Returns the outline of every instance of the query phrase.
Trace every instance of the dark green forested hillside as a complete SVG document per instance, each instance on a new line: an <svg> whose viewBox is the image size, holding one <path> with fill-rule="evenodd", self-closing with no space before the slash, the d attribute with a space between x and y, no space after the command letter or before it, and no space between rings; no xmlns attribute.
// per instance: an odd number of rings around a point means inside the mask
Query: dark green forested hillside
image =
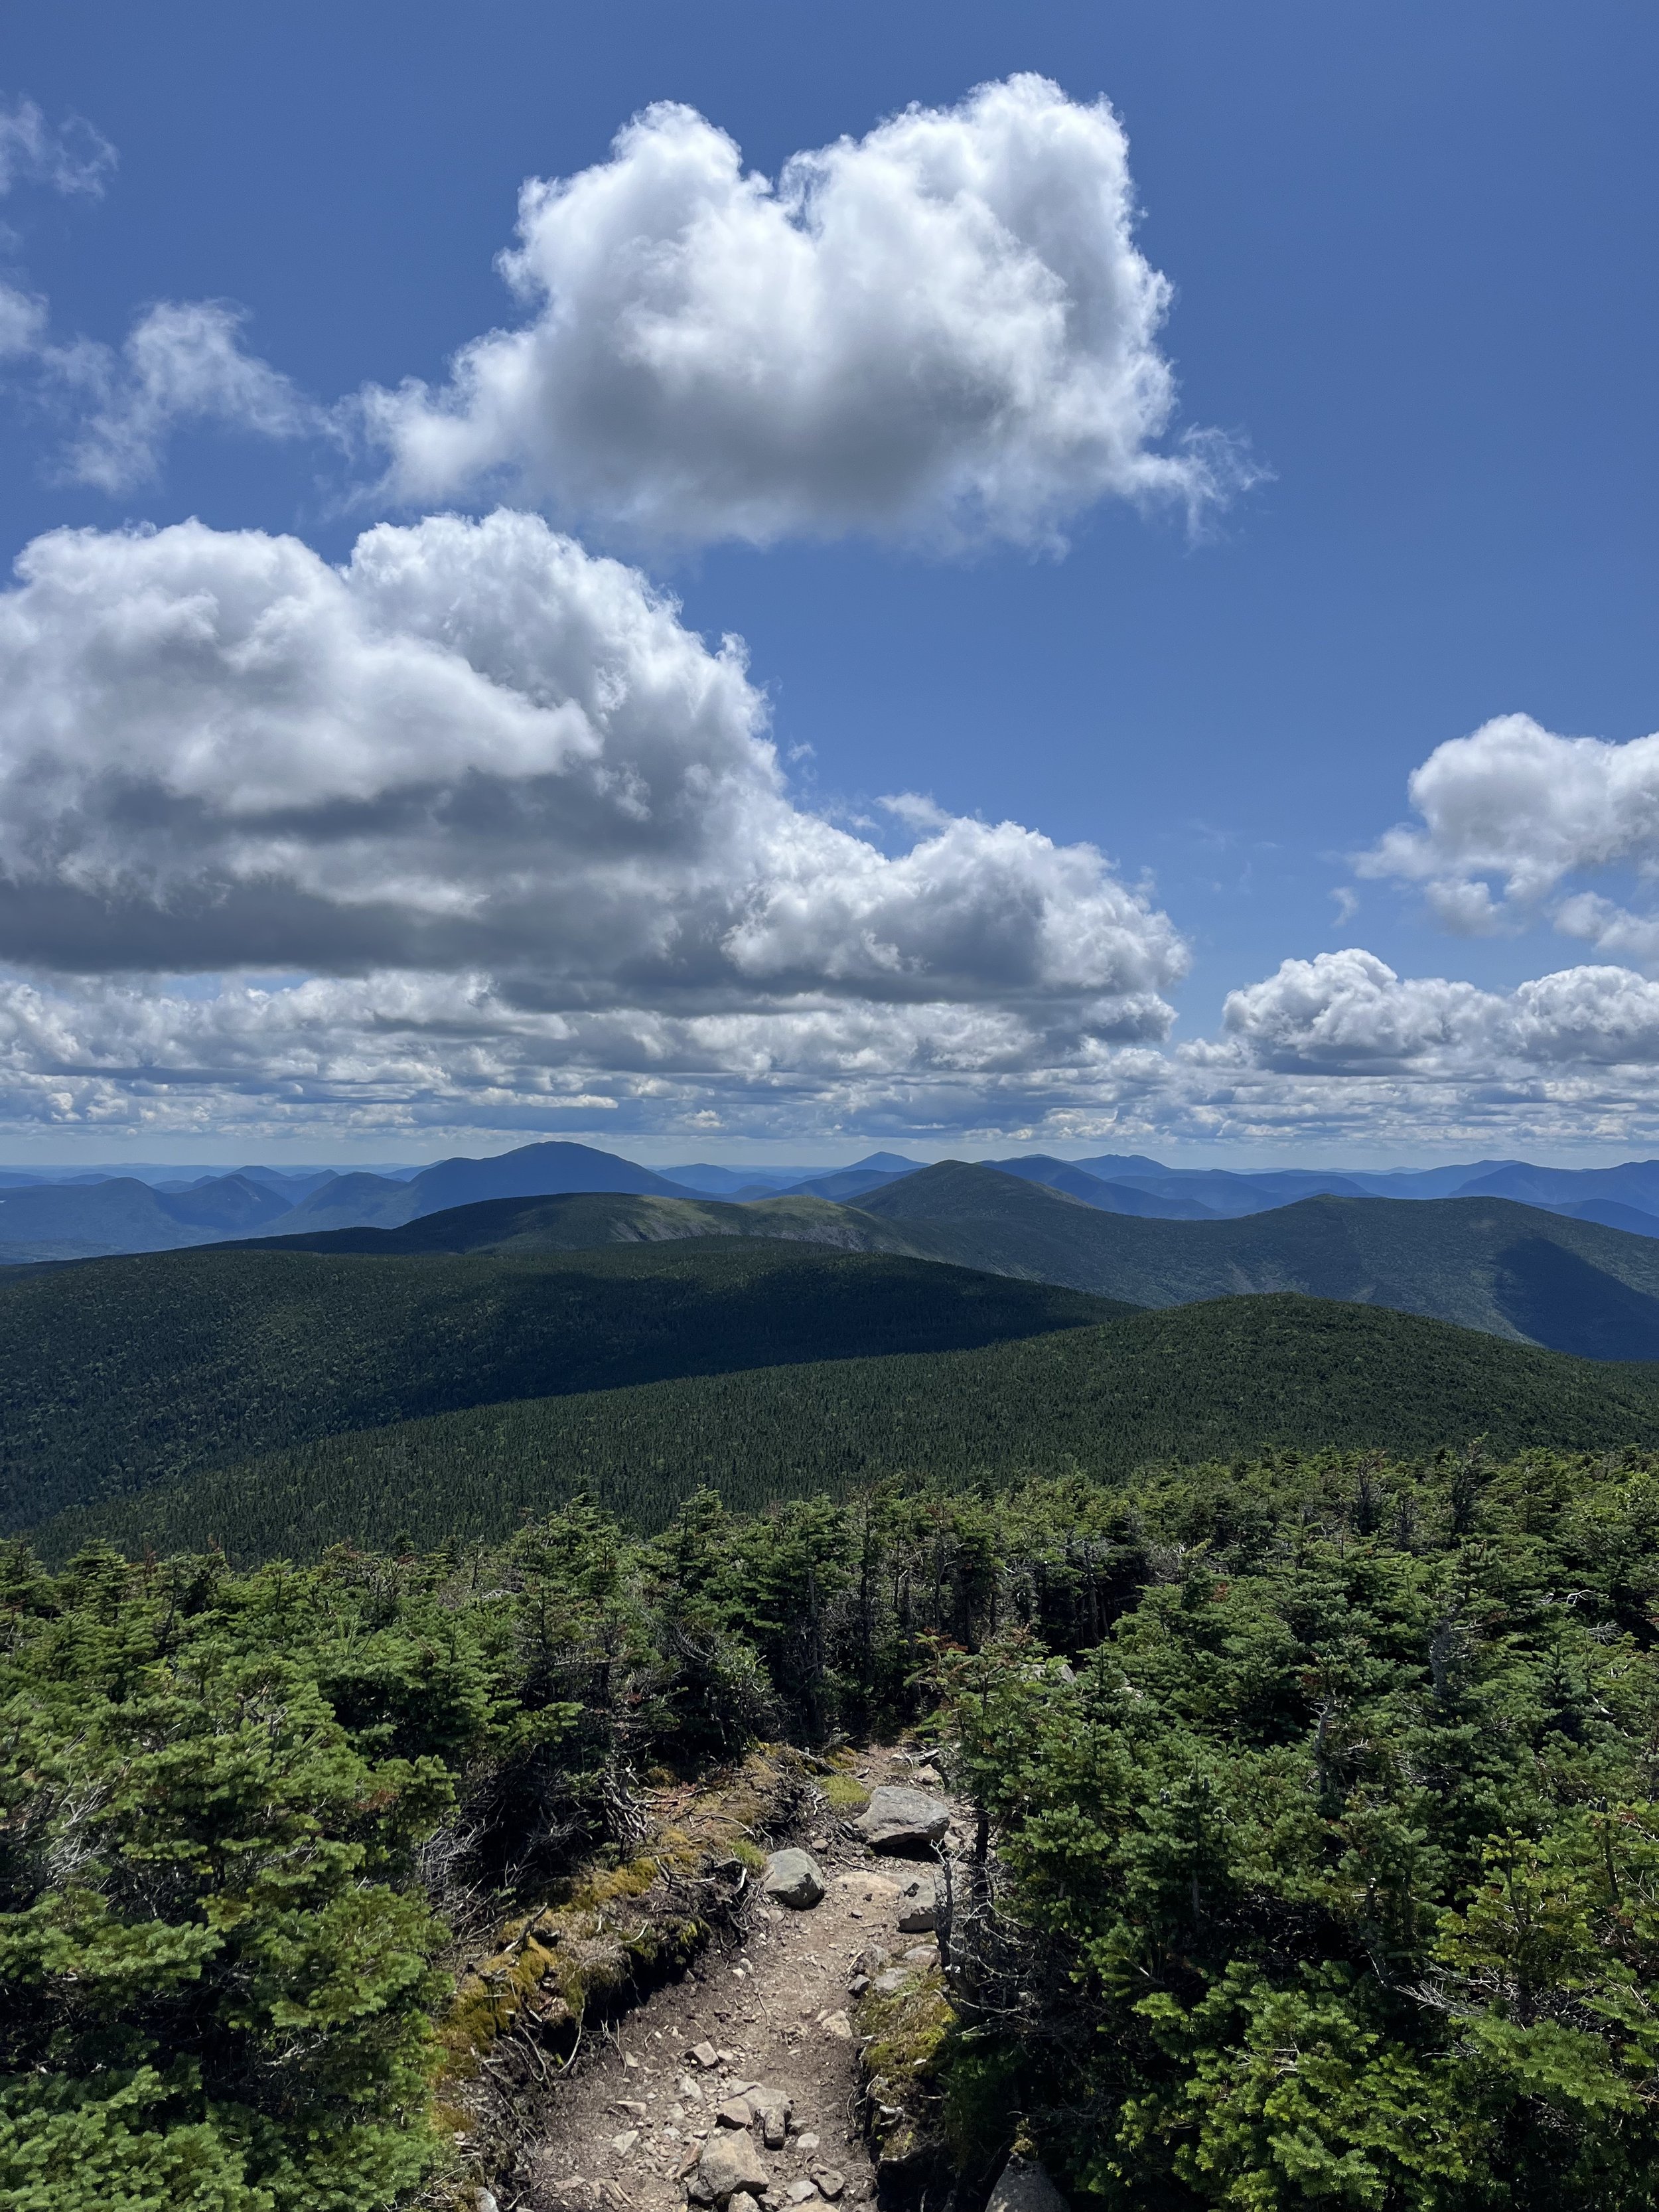
<svg viewBox="0 0 1659 2212"><path fill-rule="evenodd" d="M1659 1242L1497 1198L1420 1201L1319 1197L1239 1219L1188 1223L1105 1213L1056 1189L980 1165L945 1163L887 1183L846 1206L802 1197L744 1204L613 1194L503 1200L433 1214L398 1230L344 1230L280 1244L320 1251L374 1253L544 1249L707 1236L810 1240L860 1249L887 1249L1074 1288L1139 1305L1158 1306L1245 1293L1287 1291L1414 1312L1595 1358L1659 1359Z"/></svg>
<svg viewBox="0 0 1659 2212"><path fill-rule="evenodd" d="M1413 1316L1285 1296L1210 1302L959 1352L815 1363L473 1409L375 1431L335 1437L61 1519L37 1537L54 1558L96 1533L136 1553L223 1545L234 1559L315 1555L332 1542L437 1544L448 1537L492 1538L582 1492L641 1527L659 1528L700 1485L742 1510L895 1475L993 1487L1075 1468L1113 1481L1152 1462L1230 1458L1271 1445L1366 1447L1419 1455L1482 1437L1498 1453L1546 1444L1583 1451L1659 1443L1659 1369L1587 1363Z"/></svg>
<svg viewBox="0 0 1659 2212"><path fill-rule="evenodd" d="M1498 1199L1413 1200L1320 1196L1244 1218L1209 1222L1152 1220L1103 1213L1057 1192L981 1167L946 1162L861 1197L858 1209L899 1228L914 1247L949 1261L1062 1283L1141 1305L1164 1305L1248 1292L1285 1291L1388 1306L1596 1358L1659 1359L1659 1242Z"/></svg>
<svg viewBox="0 0 1659 2212"><path fill-rule="evenodd" d="M0 1529L31 1525L64 1507L229 1458L460 1407L810 1358L950 1349L1094 1322L1113 1309L1076 1293L898 1258L781 1243L723 1239L563 1254L369 1258L301 1252L204 1249L87 1262L75 1267L0 1279Z"/></svg>
<svg viewBox="0 0 1659 2212"><path fill-rule="evenodd" d="M550 1196L508 1197L453 1207L395 1227L352 1227L242 1240L240 1248L372 1255L581 1249L612 1244L722 1237L820 1243L841 1249L919 1255L901 1228L820 1198L791 1197L745 1203L645 1194L585 1193Z"/></svg>

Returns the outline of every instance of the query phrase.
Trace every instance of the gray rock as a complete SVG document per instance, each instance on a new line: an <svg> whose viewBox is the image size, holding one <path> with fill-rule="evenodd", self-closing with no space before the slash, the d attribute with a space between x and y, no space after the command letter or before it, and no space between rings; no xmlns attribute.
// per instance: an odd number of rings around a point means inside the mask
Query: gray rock
<svg viewBox="0 0 1659 2212"><path fill-rule="evenodd" d="M749 2133L722 2129L711 2135L703 2148L697 2167L697 2180L715 2203L724 2203L735 2193L744 2192L756 2197L765 2194L771 2179Z"/></svg>
<svg viewBox="0 0 1659 2212"><path fill-rule="evenodd" d="M937 1892L934 1879L931 1873L919 1872L901 1887L897 1902L898 1908L897 1928L900 1932L912 1934L934 1931L937 1925Z"/></svg>
<svg viewBox="0 0 1659 2212"><path fill-rule="evenodd" d="M718 2063L719 2054L711 2042L704 2040L690 2047L687 2055L695 2059L698 2064L705 2069L712 2069Z"/></svg>
<svg viewBox="0 0 1659 2212"><path fill-rule="evenodd" d="M890 1997L897 1994L905 1988L910 1978L909 1972L902 1967L892 1967L885 1970L875 1977L873 1985L878 1996Z"/></svg>
<svg viewBox="0 0 1659 2212"><path fill-rule="evenodd" d="M1039 2161L1012 2154L993 2191L986 2212L1069 2212L1068 2203Z"/></svg>
<svg viewBox="0 0 1659 2212"><path fill-rule="evenodd" d="M846 2187L845 2176L837 2170L824 2168L814 2169L812 2177L822 2197L832 2202L841 2197Z"/></svg>
<svg viewBox="0 0 1659 2212"><path fill-rule="evenodd" d="M619 2156L626 2156L635 2149L640 2140L640 2130L633 2129L619 2133L611 2139L611 2150Z"/></svg>
<svg viewBox="0 0 1659 2212"><path fill-rule="evenodd" d="M716 2124L727 2128L746 2130L751 2125L753 2114L750 2102L744 2097L734 2096L720 2105L716 2111Z"/></svg>
<svg viewBox="0 0 1659 2212"><path fill-rule="evenodd" d="M818 1865L806 1850L791 1848L773 1852L768 1857L762 1886L764 1895L793 1910L806 1910L817 1905L825 1895L825 1886Z"/></svg>
<svg viewBox="0 0 1659 2212"><path fill-rule="evenodd" d="M926 1856L945 1835L949 1824L948 1808L937 1799L921 1790L884 1785L875 1790L866 1810L852 1825L876 1852L900 1856Z"/></svg>
<svg viewBox="0 0 1659 2212"><path fill-rule="evenodd" d="M757 2086L750 2097L751 2105L759 2116L763 2143L768 2149L776 2150L784 2147L793 2112L792 2101L787 2095Z"/></svg>
<svg viewBox="0 0 1659 2212"><path fill-rule="evenodd" d="M760 2208L752 2196L743 2191L733 2194L729 2202L728 2212L760 2212Z"/></svg>

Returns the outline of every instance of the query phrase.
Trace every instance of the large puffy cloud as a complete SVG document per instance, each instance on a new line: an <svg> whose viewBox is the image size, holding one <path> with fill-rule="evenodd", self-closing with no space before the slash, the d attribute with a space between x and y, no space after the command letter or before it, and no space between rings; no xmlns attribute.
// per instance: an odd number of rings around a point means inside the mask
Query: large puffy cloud
<svg viewBox="0 0 1659 2212"><path fill-rule="evenodd" d="M1555 735L1525 714L1494 718L1470 736L1443 743L1413 775L1408 789L1422 824L1397 826L1358 863L1360 873L1422 884L1431 908L1449 927L1467 933L1485 933L1523 922L1547 909L1559 929L1607 952L1650 963L1659 958L1659 923L1589 891L1560 896L1573 875L1623 868L1649 876L1659 869L1659 734L1621 744Z"/></svg>
<svg viewBox="0 0 1659 2212"><path fill-rule="evenodd" d="M155 532L58 532L32 544L0 606L0 957L64 970L485 970L511 998L544 1011L598 1006L750 1012L805 999L1066 1007L1094 1033L1146 1035L1168 1021L1158 992L1182 972L1185 951L1170 921L1114 878L1092 847L1060 847L1026 828L914 812L908 848L891 854L791 802L737 644L711 651L633 568L590 556L532 516L505 514L371 529L337 568L295 540L185 525Z"/></svg>
<svg viewBox="0 0 1659 2212"><path fill-rule="evenodd" d="M1402 978L1373 953L1350 947L1308 960L1286 959L1273 976L1228 995L1224 1029L1260 1065L1279 1071L1349 1074L1410 1070L1479 1079L1522 1065L1541 1067L1649 1067L1659 1063L1659 984L1620 966L1578 966L1526 981L1505 994L1442 978Z"/></svg>
<svg viewBox="0 0 1659 2212"><path fill-rule="evenodd" d="M689 107L653 106L618 135L611 160L560 182L530 181L521 193L517 245L501 264L532 319L465 345L443 391L416 383L365 395L369 425L392 453L390 489L411 502L447 498L485 483L654 535L756 540L858 529L1039 538L1102 495L1172 498L1196 507L1227 490L1245 473L1224 441L1190 437L1173 453L1153 448L1173 414L1173 378L1156 342L1170 289L1133 244L1133 198L1123 131L1107 104L1076 105L1044 78L1027 75L983 87L952 110L911 108L868 134L792 158L775 184L743 168L737 145Z"/></svg>

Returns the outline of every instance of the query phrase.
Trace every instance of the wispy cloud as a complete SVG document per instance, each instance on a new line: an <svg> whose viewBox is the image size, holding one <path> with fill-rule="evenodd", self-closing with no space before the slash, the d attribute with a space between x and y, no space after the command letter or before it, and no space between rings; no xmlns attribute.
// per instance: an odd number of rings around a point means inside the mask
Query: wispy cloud
<svg viewBox="0 0 1659 2212"><path fill-rule="evenodd" d="M93 125L76 115L50 125L38 103L24 96L0 105L0 196L21 185L33 183L61 193L100 196L118 161L115 149Z"/></svg>

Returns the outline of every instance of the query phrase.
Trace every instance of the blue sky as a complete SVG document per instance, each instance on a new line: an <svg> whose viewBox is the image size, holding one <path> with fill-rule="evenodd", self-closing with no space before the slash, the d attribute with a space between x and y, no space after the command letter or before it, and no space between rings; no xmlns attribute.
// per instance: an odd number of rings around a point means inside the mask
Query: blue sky
<svg viewBox="0 0 1659 2212"><path fill-rule="evenodd" d="M1632 745L1653 726L1655 196L1647 106L1659 42L1651 10L1628 6L727 6L130 8L9 9L4 68L15 129L3 276L36 319L8 362L0 447L8 557L65 526L98 534L36 599L53 609L139 590L117 532L200 518L192 589L235 533L289 533L340 564L362 530L508 501L678 598L684 631L746 641L748 682L720 744L777 744L792 810L730 873L749 932L721 972L568 951L562 889L465 934L431 921L537 861L454 823L421 848L418 921L375 934L336 816L368 788L326 793L332 827L294 830L292 780L270 799L263 854L198 836L204 811L246 822L264 723L221 693L178 709L227 737L223 781L194 786L135 705L155 668L91 696L65 677L94 649L74 626L1 737L15 773L0 1139L13 1156L409 1153L575 1134L656 1158L765 1151L1135 1149L1225 1164L1506 1152L1580 1160L1652 1148L1659 1022L1650 867L1659 852L1659 766ZM567 444L534 465L492 423L494 471L416 466L458 348L549 308L502 284L520 184L614 167L613 135L656 100L695 108L769 179L794 154L866 137L914 101L979 145L969 95L1029 72L1085 116L1104 97L1127 134L1133 244L1094 238L1060 169L1044 170L1049 259L1137 252L1174 287L1166 317L1137 342L1176 380L1173 405L1136 449L1180 468L1188 429L1220 433L1235 489L1198 515L1133 463L1034 461L1019 433L985 465L1023 487L1000 508L870 485L861 505L792 477L760 526L708 490L663 489L705 432L694 413L622 439L601 488ZM879 806L895 792L1104 855L1107 892L1079 874ZM159 306L245 315L201 392L178 367L206 325L151 322L150 386L130 335ZM42 765L75 715L99 723L88 784L41 811ZM830 913L813 888L845 865L861 880L933 836L938 858ZM246 883L289 866L284 836L307 842L279 918L237 919ZM465 729L447 738L443 775L517 777ZM719 933L678 875L652 928ZM868 470L908 464L836 403L824 444L866 436ZM1038 903L1048 965L996 933ZM196 826L143 832L147 779ZM416 865L404 845L367 863L377 898ZM365 404L422 379L425 413ZM11 649L40 655L40 620L21 604ZM1353 860L1401 823L1415 832L1364 872ZM580 343L604 286L564 302ZM133 787L85 831L115 769ZM1092 963L1052 949L1129 933ZM317 646L317 684L359 679ZM851 842L803 855L822 821ZM1407 787L1432 755L1426 814Z"/></svg>

